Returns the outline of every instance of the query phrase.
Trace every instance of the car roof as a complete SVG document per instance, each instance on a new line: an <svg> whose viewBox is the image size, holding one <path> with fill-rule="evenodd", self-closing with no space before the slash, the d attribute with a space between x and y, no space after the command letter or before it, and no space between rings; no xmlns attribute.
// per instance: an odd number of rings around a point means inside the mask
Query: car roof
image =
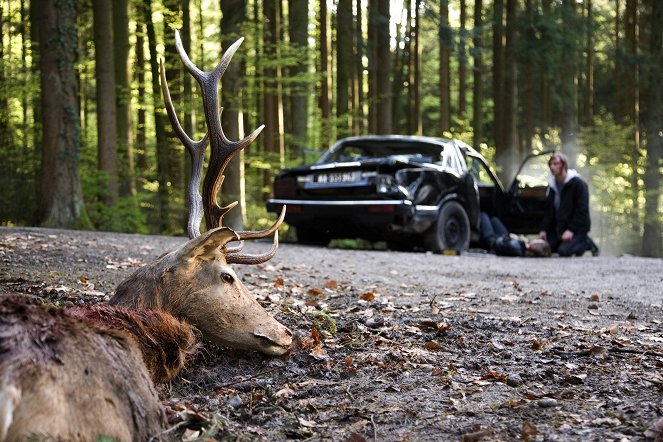
<svg viewBox="0 0 663 442"><path fill-rule="evenodd" d="M339 140L331 146L329 150L323 154L319 161L321 161L347 144L355 144L359 146L363 144L369 145L375 143L385 142L408 143L420 143L432 145L436 145L442 148L451 144L454 145L468 153L472 153L478 156L482 156L477 151L462 141L455 139L439 137L432 137L412 135L395 135L372 135L348 137Z"/></svg>

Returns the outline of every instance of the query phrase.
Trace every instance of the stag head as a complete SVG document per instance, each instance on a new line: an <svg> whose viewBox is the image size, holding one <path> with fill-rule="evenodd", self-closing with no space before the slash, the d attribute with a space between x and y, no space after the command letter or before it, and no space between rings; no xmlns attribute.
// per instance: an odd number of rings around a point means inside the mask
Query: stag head
<svg viewBox="0 0 663 442"><path fill-rule="evenodd" d="M110 303L144 309L160 308L197 327L207 340L232 347L256 350L274 356L286 353L292 342L292 333L267 313L255 300L231 268L230 264L260 264L272 258L278 247L278 228L285 217L285 206L273 227L260 231L235 231L222 225L223 216L238 203L233 202L222 208L216 201L224 179L223 171L234 155L253 141L263 129L264 125L242 140L233 142L227 139L221 126L218 93L219 82L231 59L243 40L238 40L226 51L217 67L212 72L203 72L193 64L184 50L177 30L175 36L177 50L185 66L201 86L207 132L201 140L193 141L181 127L172 102L166 80L164 66L161 59L161 84L168 115L175 132L187 149L192 159L191 179L188 186L189 215L187 229L190 240L177 249L164 255L152 263L138 270L118 287ZM260 255L242 254L243 240L269 237L273 234L272 250ZM204 180L202 197L199 192L205 148L211 146L210 160ZM203 215L209 230L201 235L200 226ZM239 245L232 247L227 246L232 241L239 241Z"/></svg>

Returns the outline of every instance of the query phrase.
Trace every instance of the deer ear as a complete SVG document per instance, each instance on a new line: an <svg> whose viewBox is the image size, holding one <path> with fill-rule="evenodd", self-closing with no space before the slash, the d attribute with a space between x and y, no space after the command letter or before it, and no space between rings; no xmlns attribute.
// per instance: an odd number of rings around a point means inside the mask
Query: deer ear
<svg viewBox="0 0 663 442"><path fill-rule="evenodd" d="M218 259L222 254L222 249L228 242L240 240L238 234L233 230L227 227L220 227L208 231L186 243L181 252L180 256L189 259Z"/></svg>

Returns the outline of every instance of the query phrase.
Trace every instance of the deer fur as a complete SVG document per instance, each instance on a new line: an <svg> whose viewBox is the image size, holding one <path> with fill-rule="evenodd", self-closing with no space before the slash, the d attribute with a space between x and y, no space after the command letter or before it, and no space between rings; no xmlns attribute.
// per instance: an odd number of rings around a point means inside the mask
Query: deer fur
<svg viewBox="0 0 663 442"><path fill-rule="evenodd" d="M122 308L106 306L79 307L68 309L42 306L38 299L20 295L0 296L0 441L48 440L97 440L101 436L108 436L119 441L147 440L168 428L166 418L153 383L168 381L182 368L187 355L195 349L195 340L189 326L162 312L132 312Z"/></svg>
<svg viewBox="0 0 663 442"><path fill-rule="evenodd" d="M292 343L292 332L274 319L253 297L225 260L225 246L229 241L237 239L237 234L231 229L223 227L211 230L187 242L177 249L160 257L155 261L141 268L118 286L109 304L124 306L134 309L158 309L163 310L199 329L204 338L215 343L243 349L256 350L271 356L278 356L287 353Z"/></svg>

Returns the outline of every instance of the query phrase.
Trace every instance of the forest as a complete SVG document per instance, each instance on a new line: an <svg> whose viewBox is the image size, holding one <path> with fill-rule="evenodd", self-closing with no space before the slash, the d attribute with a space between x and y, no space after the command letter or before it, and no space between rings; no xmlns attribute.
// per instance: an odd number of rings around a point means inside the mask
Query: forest
<svg viewBox="0 0 663 442"><path fill-rule="evenodd" d="M240 37L245 38L222 79L220 96L224 132L235 141L264 123L262 135L229 165L221 193L224 205L237 199L241 204L225 218L227 226L256 228L270 223L264 205L278 169L311 162L337 139L349 135L398 133L459 138L475 147L494 164L503 183L508 186L522 157L545 148L563 150L591 187L592 234L604 253L663 257L661 176L663 140L663 2L655 0L401 0L219 0L0 0L0 226L32 226L162 234L183 234L186 227L186 184L191 173L189 155L171 128L165 110L159 76L159 58L163 59L171 96L181 124L193 139L201 139L206 130L199 87L184 67L175 48L175 29L192 61L203 70L213 70L224 51Z"/></svg>

